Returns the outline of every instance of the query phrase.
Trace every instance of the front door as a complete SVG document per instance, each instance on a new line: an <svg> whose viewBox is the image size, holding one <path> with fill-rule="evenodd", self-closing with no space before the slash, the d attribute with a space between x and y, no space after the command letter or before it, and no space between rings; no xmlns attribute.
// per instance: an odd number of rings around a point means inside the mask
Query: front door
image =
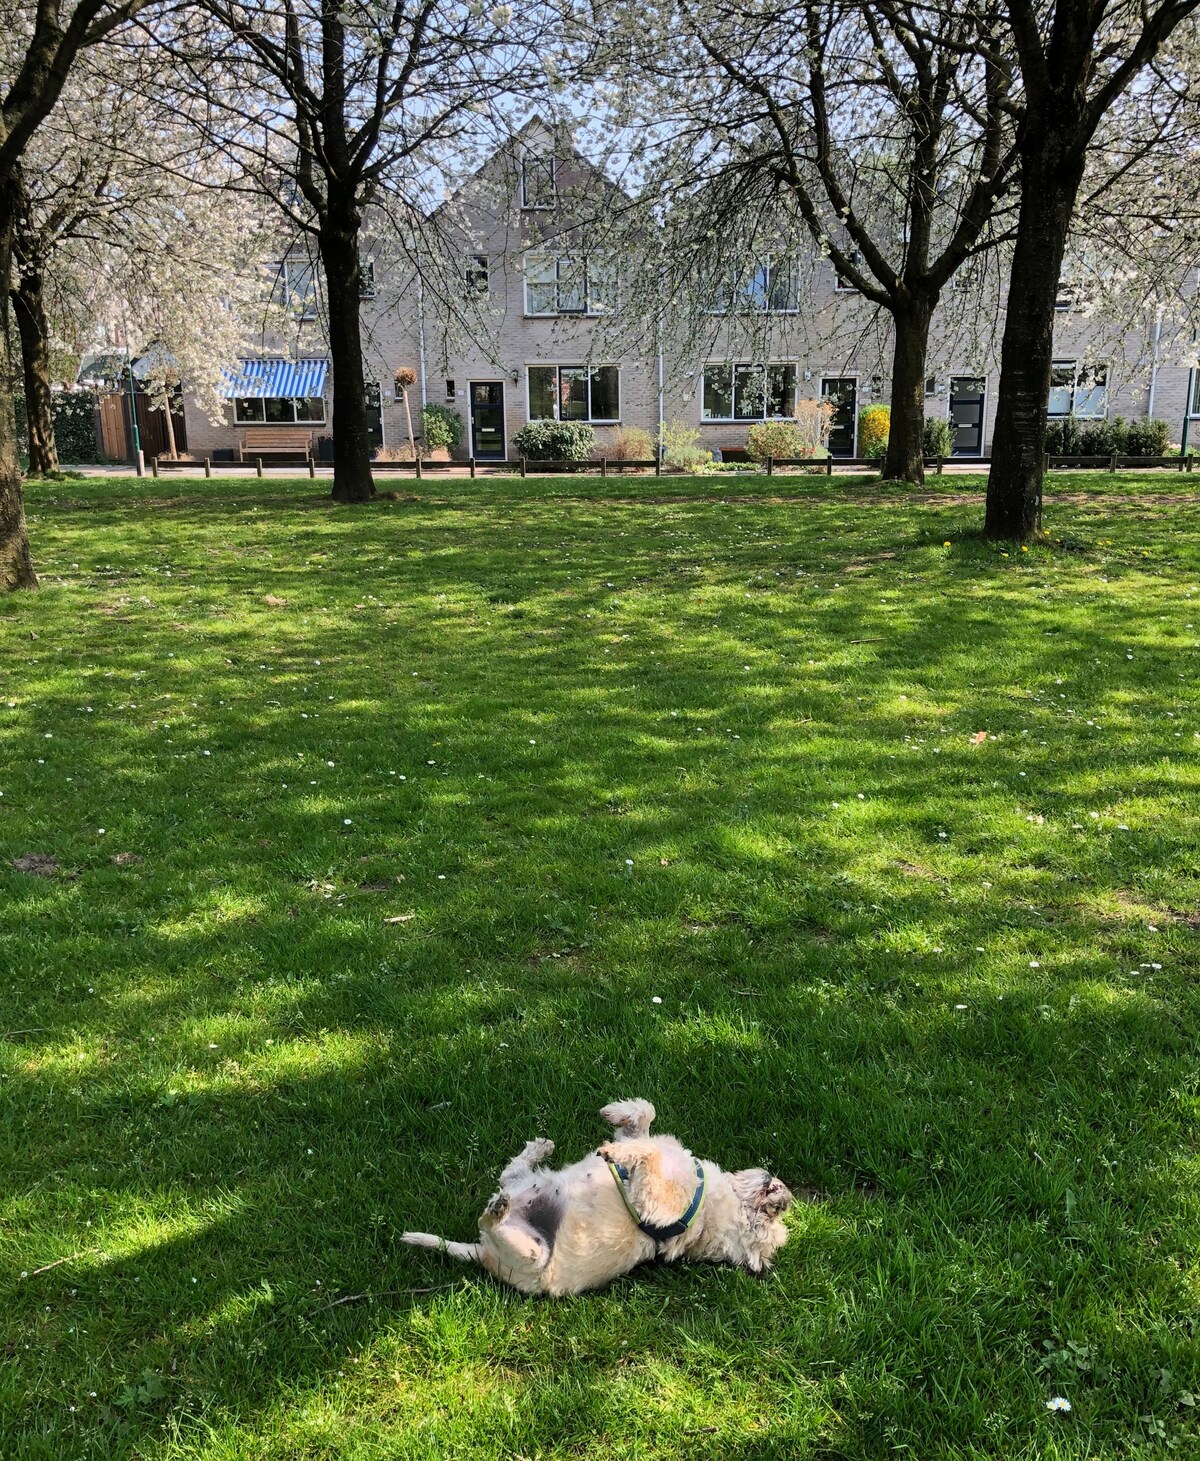
<svg viewBox="0 0 1200 1461"><path fill-rule="evenodd" d="M856 447L857 383L855 378L823 378L821 384L821 397L834 406L828 444L831 456L849 458L854 456Z"/></svg>
<svg viewBox="0 0 1200 1461"><path fill-rule="evenodd" d="M384 444L382 414L382 399L380 385L376 382L367 381L365 385L365 398L369 446L373 450L381 449Z"/></svg>
<svg viewBox="0 0 1200 1461"><path fill-rule="evenodd" d="M505 455L504 392L503 384L499 382L471 382L469 386L470 402L472 455L479 460L503 460Z"/></svg>
<svg viewBox="0 0 1200 1461"><path fill-rule="evenodd" d="M953 455L973 457L982 455L984 418L985 384L984 378L970 377L952 377L950 383L950 421L954 434Z"/></svg>

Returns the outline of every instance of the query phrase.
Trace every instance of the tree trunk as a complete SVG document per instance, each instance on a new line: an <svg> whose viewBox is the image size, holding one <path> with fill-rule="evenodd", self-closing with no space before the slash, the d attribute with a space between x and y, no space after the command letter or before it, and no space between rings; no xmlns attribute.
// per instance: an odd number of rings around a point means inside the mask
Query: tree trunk
<svg viewBox="0 0 1200 1461"><path fill-rule="evenodd" d="M1052 365L1055 306L1071 218L1082 175L1082 164L1074 162L1065 150L1066 127L1043 118L1039 134L1022 159L1022 193L1008 295L997 406L987 491L984 533L986 538L1024 541L1041 531L1047 414Z"/></svg>
<svg viewBox="0 0 1200 1461"><path fill-rule="evenodd" d="M13 232L15 219L14 199L10 179L8 186L0 186L0 591L37 588L37 582L30 555L24 511L12 390L16 375L16 365L12 357L8 327L9 287L11 276Z"/></svg>
<svg viewBox="0 0 1200 1461"><path fill-rule="evenodd" d="M173 392L168 390L163 402L167 450L168 459L174 460L178 458L178 454L174 430L172 414Z"/></svg>
<svg viewBox="0 0 1200 1461"><path fill-rule="evenodd" d="M331 199L318 241L326 285L330 353L334 388L333 420L334 481L332 495L335 500L354 503L368 501L376 496L370 463L370 450L361 339L360 304L359 213L353 202Z"/></svg>
<svg viewBox="0 0 1200 1461"><path fill-rule="evenodd" d="M28 439L29 475L46 476L56 473L59 468L53 417L49 325L45 310L43 272L35 255L18 248L13 261L15 272L11 300L21 346Z"/></svg>
<svg viewBox="0 0 1200 1461"><path fill-rule="evenodd" d="M934 301L920 299L903 311L896 311L893 316L895 337L891 387L891 405L888 443L882 470L883 478L921 485L924 479L924 389L929 333Z"/></svg>
<svg viewBox="0 0 1200 1461"><path fill-rule="evenodd" d="M403 394L406 418L411 454L415 461L417 454L409 394L409 387L404 387Z"/></svg>

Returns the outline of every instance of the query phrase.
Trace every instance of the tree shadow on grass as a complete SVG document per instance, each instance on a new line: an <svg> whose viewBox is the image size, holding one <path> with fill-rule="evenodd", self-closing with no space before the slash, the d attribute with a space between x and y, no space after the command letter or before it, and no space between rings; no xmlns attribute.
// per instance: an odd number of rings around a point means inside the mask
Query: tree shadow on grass
<svg viewBox="0 0 1200 1461"><path fill-rule="evenodd" d="M1043 1340L1081 1330L1119 1377L1076 1409L1101 1440L1162 1405L1156 1369L1196 1383L1168 1328L1186 1309L1188 1083L1197 1014L1172 913L1194 908L1195 811L1169 753L1174 654L1158 619L1173 585L1145 577L1140 601L1081 601L1081 586L931 559L926 523L887 526L837 507L799 527L755 508L645 509L614 539L611 510L541 506L388 519L261 524L243 544L178 539L179 522L121 518L121 542L93 541L90 586L51 591L22 679L0 852L53 851L74 881L6 877L0 943L11 969L3 1028L37 1028L3 1047L5 1268L12 1274L84 1250L80 1261L5 1286L4 1384L12 1455L167 1455L172 1427L197 1456L214 1430L252 1446L274 1426L296 1454L323 1452L306 1419L360 1363L375 1379L345 1410L386 1428L434 1424L429 1455L505 1445L505 1397L527 1408L523 1444L684 1449L716 1421L723 1451L769 1454L751 1419L767 1415L798 1454L868 1454L899 1439L922 1455L996 1446L995 1413L1026 1403L1008 1439L1039 1414ZM832 1197L803 1211L771 1284L713 1271L646 1271L578 1304L531 1305L470 1274L461 1289L328 1308L334 1297L455 1282L444 1261L397 1246L405 1226L468 1237L500 1164L532 1134L551 1134L567 1159L597 1142L599 1104L635 1092L655 1099L661 1124L725 1165L765 1164ZM78 610L82 595L129 597L133 628ZM946 1404L947 1355L971 1358ZM348 581L300 553L356 564ZM146 861L118 870L107 859L128 845Z"/></svg>

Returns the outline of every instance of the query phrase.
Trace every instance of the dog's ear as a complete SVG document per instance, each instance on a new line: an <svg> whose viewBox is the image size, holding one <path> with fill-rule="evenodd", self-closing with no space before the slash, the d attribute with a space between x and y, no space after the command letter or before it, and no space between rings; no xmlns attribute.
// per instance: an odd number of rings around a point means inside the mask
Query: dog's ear
<svg viewBox="0 0 1200 1461"><path fill-rule="evenodd" d="M775 1217L788 1210L794 1199L790 1191L783 1182L769 1173L764 1173L764 1179L754 1202L755 1209L771 1217Z"/></svg>

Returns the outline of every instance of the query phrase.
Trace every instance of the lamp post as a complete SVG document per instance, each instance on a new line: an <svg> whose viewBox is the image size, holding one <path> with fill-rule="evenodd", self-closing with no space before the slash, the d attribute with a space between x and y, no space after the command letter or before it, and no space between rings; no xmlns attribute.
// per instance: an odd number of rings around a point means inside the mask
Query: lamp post
<svg viewBox="0 0 1200 1461"><path fill-rule="evenodd" d="M132 360L127 348L127 372L129 387L129 396L135 465L136 473L138 477L144 476L144 459L137 417L135 386Z"/></svg>

